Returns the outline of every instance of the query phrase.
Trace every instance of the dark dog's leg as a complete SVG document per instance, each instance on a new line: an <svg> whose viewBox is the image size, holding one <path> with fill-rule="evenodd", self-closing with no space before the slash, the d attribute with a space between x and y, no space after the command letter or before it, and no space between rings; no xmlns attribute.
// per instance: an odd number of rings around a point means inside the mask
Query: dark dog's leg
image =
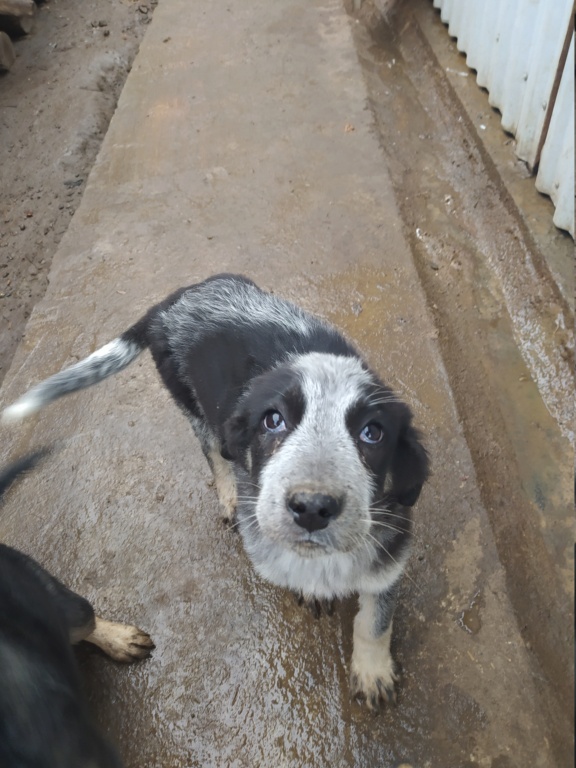
<svg viewBox="0 0 576 768"><path fill-rule="evenodd" d="M105 653L116 661L128 663L148 657L155 646L149 635L138 628L127 624L112 622L95 616L94 628L83 639L101 648Z"/></svg>
<svg viewBox="0 0 576 768"><path fill-rule="evenodd" d="M367 706L371 709L379 709L382 704L396 702L395 684L399 678L390 651L390 643L392 628L392 621L396 598L398 584L394 584L392 588L377 595L362 593L359 598L360 608L354 622L352 662L351 667L351 695L365 698Z"/></svg>
<svg viewBox="0 0 576 768"><path fill-rule="evenodd" d="M147 633L132 625L108 621L95 615L93 608L88 601L57 582L59 590L57 599L66 616L69 629L70 641L74 644L84 640L98 646L108 655L115 660L128 663L148 657L154 646L153 642Z"/></svg>
<svg viewBox="0 0 576 768"><path fill-rule="evenodd" d="M69 634L72 644L78 642L91 632L95 625L95 618L94 611L89 601L73 592L61 583L31 557L15 549L4 547L3 552L5 557L10 558L23 573L27 571L32 577L36 583L40 583L50 600L64 617Z"/></svg>
<svg viewBox="0 0 576 768"><path fill-rule="evenodd" d="M134 626L105 620L95 615L93 608L88 601L70 590L48 574L45 575L52 580L52 589L54 596L65 616L69 630L70 641L74 644L83 640L95 644L114 660L124 662L131 662L145 658L149 655L154 645L148 634Z"/></svg>
<svg viewBox="0 0 576 768"><path fill-rule="evenodd" d="M37 563L24 555L20 555L26 563L42 581L46 589L64 616L69 632L70 642L74 644L84 640L97 645L106 653L117 661L130 662L147 657L154 646L150 636L134 626L107 621L96 616L89 601L67 588Z"/></svg>
<svg viewBox="0 0 576 768"><path fill-rule="evenodd" d="M57 602L62 612L64 613L69 632L70 642L74 644L78 643L91 633L95 626L95 613L89 601L70 590L55 579L50 578L53 580L53 589L54 601Z"/></svg>

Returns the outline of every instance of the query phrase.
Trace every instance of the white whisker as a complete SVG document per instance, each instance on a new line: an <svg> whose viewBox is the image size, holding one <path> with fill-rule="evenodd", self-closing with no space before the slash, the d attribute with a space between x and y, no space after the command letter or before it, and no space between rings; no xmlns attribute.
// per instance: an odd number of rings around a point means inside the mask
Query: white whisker
<svg viewBox="0 0 576 768"><path fill-rule="evenodd" d="M375 537L369 533L366 535L375 542L377 546L381 548L384 552L391 560L399 566L400 564L391 554L382 543L378 541ZM423 591L410 575L404 570L404 575L410 580L419 591L419 592L423 593Z"/></svg>
<svg viewBox="0 0 576 768"><path fill-rule="evenodd" d="M400 533L410 533L410 529L400 528L384 522L367 519L362 521L373 524L371 525L376 525L395 532Z"/></svg>
<svg viewBox="0 0 576 768"><path fill-rule="evenodd" d="M258 519L256 518L242 529L245 531L249 530L252 527L258 524Z"/></svg>
<svg viewBox="0 0 576 768"><path fill-rule="evenodd" d="M253 521L245 528L247 529L253 525L257 520L257 514L255 513L236 521L235 523L230 526L230 529L234 529L249 520Z"/></svg>
<svg viewBox="0 0 576 768"><path fill-rule="evenodd" d="M392 513L384 509L376 507L368 507L369 511L376 514L381 514L387 517L392 517L397 518L404 521L406 521L410 518L406 515L401 515Z"/></svg>

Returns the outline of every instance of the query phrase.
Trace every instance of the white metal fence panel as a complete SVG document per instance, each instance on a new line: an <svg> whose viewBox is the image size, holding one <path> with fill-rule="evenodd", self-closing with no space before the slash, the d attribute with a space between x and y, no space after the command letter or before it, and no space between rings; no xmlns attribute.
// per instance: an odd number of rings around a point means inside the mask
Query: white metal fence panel
<svg viewBox="0 0 576 768"><path fill-rule="evenodd" d="M575 233L574 208L574 131L575 127L574 112L574 38L572 38L549 128L542 151L536 183L537 190L550 195L556 207L554 222L558 227L570 231L573 237Z"/></svg>
<svg viewBox="0 0 576 768"><path fill-rule="evenodd" d="M477 71L477 83L489 91L489 103L502 112L502 127L517 137L516 154L532 168L537 164L550 105L568 31L572 24L573 0L433 0L434 7L439 8L442 21L448 25L450 35L456 38L458 50L466 54L467 65ZM566 221L565 210L574 208L573 140L564 129L567 120L573 120L573 67L564 69L564 79L572 82L564 85L561 115L557 116L555 103L552 119L555 125L555 140L551 142L544 156L548 165L557 159L555 152L563 151L564 163L557 163L557 173L551 183L555 193L552 198L562 213L558 213L555 222ZM570 231L574 236L573 213Z"/></svg>

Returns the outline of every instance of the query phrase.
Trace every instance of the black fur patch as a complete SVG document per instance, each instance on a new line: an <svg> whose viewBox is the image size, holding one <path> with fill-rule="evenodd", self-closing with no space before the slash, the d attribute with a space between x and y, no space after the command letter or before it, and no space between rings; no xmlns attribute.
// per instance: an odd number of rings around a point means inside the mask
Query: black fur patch
<svg viewBox="0 0 576 768"><path fill-rule="evenodd" d="M196 326L192 327L184 348L181 342L176 344L174 331L178 310L184 298L194 305L194 294L201 294L206 285L216 285L220 282L250 286L257 296L268 297L251 281L241 276L219 275L177 292L160 304L152 308L142 320L135 324L122 338L146 339L163 380L176 402L197 416L200 402L202 414L214 432L222 435L224 424L235 410L238 402L254 378L282 364L289 355L303 354L315 351L353 357L358 353L333 327L309 317L309 333L304 335L288 324L279 326L273 316L260 318L255 322L237 323L232 319L226 320L224 312L215 327L203 328L200 336L195 336Z"/></svg>
<svg viewBox="0 0 576 768"><path fill-rule="evenodd" d="M223 430L223 457L238 460L250 447L253 463L253 475L257 476L266 459L278 448L283 441L299 424L304 413L305 405L299 377L289 366L283 366L262 375L252 381L248 390L241 400L233 415L225 422ZM263 419L269 411L278 411L285 420L286 430L276 434L268 433L263 426Z"/></svg>
<svg viewBox="0 0 576 768"><path fill-rule="evenodd" d="M30 557L0 543L0 766L26 766L30 768L78 768L89 764L98 768L120 768L121 764L115 752L93 727L85 701L75 659L70 644L70 629L89 626L95 617L90 603L66 588ZM24 471L33 467L45 452L40 452L14 463L0 474L0 494Z"/></svg>

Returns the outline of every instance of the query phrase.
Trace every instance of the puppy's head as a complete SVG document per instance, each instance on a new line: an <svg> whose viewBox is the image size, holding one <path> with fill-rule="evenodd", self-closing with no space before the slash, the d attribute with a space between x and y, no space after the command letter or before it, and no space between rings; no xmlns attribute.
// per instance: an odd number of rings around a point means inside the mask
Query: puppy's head
<svg viewBox="0 0 576 768"><path fill-rule="evenodd" d="M225 427L223 455L242 463L259 491L254 508L260 529L265 536L308 557L336 551L348 553L365 545L375 517L392 504L413 506L429 473L427 455L411 422L411 411L361 363L358 358L319 353L296 356L284 365L255 379Z"/></svg>

